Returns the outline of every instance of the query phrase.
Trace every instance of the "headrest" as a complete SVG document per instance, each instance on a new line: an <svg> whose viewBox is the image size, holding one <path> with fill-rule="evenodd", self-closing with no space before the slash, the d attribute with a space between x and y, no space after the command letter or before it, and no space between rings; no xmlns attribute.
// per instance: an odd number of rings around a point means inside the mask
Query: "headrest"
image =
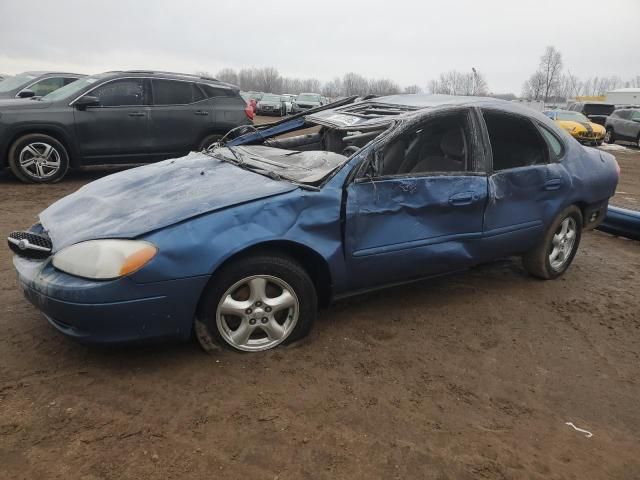
<svg viewBox="0 0 640 480"><path fill-rule="evenodd" d="M444 133L441 140L440 147L442 151L446 156L459 157L464 157L465 153L465 144L462 132L460 128L453 128Z"/></svg>

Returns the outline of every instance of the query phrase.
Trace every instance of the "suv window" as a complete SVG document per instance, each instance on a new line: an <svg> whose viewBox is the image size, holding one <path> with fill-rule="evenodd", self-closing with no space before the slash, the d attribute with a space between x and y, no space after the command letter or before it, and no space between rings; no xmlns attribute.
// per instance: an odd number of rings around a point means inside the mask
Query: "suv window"
<svg viewBox="0 0 640 480"><path fill-rule="evenodd" d="M78 78L74 77L67 77L63 79L64 85L65 86L74 82L78 80Z"/></svg>
<svg viewBox="0 0 640 480"><path fill-rule="evenodd" d="M623 119L629 119L630 115L630 111L628 110L621 110L613 113L617 113L617 117L618 116Z"/></svg>
<svg viewBox="0 0 640 480"><path fill-rule="evenodd" d="M152 80L154 100L154 105L186 105L200 100L204 97L194 83L190 82L169 80L157 79Z"/></svg>
<svg viewBox="0 0 640 480"><path fill-rule="evenodd" d="M547 147L541 136L530 120L519 116L491 111L484 111L483 115L489 135L493 157L493 170L496 171L534 165L547 163L548 153Z"/></svg>
<svg viewBox="0 0 640 480"><path fill-rule="evenodd" d="M61 77L51 77L37 82L26 88L28 88L34 92L35 96L43 96L48 94L64 86L64 79Z"/></svg>
<svg viewBox="0 0 640 480"><path fill-rule="evenodd" d="M383 148L382 163L379 167L380 175L411 175L440 172L463 172L471 170L470 142L465 132L468 130L468 116L463 113L456 113L439 116L430 120L393 140Z"/></svg>
<svg viewBox="0 0 640 480"><path fill-rule="evenodd" d="M200 84L200 86L204 92L208 99L209 98L218 97L222 97L226 96L230 97L234 96L232 90L223 88L215 87L211 85L205 84Z"/></svg>
<svg viewBox="0 0 640 480"><path fill-rule="evenodd" d="M630 118L632 120L640 120L640 111L636 111L631 111L633 112Z"/></svg>
<svg viewBox="0 0 640 480"><path fill-rule="evenodd" d="M122 79L109 82L97 88L88 94L96 97L100 100L100 105L105 107L126 106L140 106L144 104L144 94L143 79L135 78L130 79Z"/></svg>

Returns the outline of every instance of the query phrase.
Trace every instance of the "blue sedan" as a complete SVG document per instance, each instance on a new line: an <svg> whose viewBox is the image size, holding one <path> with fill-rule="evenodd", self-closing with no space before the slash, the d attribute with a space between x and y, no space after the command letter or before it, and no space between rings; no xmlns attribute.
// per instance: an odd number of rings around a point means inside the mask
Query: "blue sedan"
<svg viewBox="0 0 640 480"><path fill-rule="evenodd" d="M196 337L206 351L224 347L242 351L263 351L301 338L310 331L318 310L336 298L463 269L501 257L522 256L524 267L534 277L552 280L565 272L576 254L583 230L599 226L618 182L619 168L611 154L582 146L543 115L508 102L485 98L414 95L401 95L357 101L350 98L252 130L247 127L205 151L111 175L91 183L45 209L34 227L11 234L8 240L23 293L59 331L85 342L116 343Z"/></svg>

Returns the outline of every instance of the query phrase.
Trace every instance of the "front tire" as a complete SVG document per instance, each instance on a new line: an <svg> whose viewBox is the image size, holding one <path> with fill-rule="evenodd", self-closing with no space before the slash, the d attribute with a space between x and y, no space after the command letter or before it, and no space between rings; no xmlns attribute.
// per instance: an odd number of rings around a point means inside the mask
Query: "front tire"
<svg viewBox="0 0 640 480"><path fill-rule="evenodd" d="M533 276L543 279L553 279L558 277L566 271L572 262L580 243L583 221L580 209L573 204L559 214L549 228L541 242L533 249L523 256L523 264L526 271Z"/></svg>
<svg viewBox="0 0 640 480"><path fill-rule="evenodd" d="M209 352L218 350L219 346L245 352L265 351L303 338L310 330L317 315L317 294L312 280L300 264L287 256L263 254L249 256L233 262L216 272L201 300L194 327L196 336L203 349Z"/></svg>
<svg viewBox="0 0 640 480"><path fill-rule="evenodd" d="M69 167L69 156L64 146L57 140L49 135L41 134L28 134L17 139L9 149L8 164L13 174L20 180L26 183L56 183L64 177Z"/></svg>

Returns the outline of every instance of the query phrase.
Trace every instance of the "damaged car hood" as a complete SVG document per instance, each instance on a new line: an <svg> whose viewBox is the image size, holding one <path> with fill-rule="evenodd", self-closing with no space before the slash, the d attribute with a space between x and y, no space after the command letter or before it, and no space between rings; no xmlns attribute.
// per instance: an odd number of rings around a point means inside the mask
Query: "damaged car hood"
<svg viewBox="0 0 640 480"><path fill-rule="evenodd" d="M168 226L191 217L250 201L295 190L298 186L286 181L277 181L201 153L191 153L185 157L161 162L116 173L93 182L53 204L40 214L40 222L49 235L55 251L81 241L102 238L132 238L153 230Z"/></svg>

